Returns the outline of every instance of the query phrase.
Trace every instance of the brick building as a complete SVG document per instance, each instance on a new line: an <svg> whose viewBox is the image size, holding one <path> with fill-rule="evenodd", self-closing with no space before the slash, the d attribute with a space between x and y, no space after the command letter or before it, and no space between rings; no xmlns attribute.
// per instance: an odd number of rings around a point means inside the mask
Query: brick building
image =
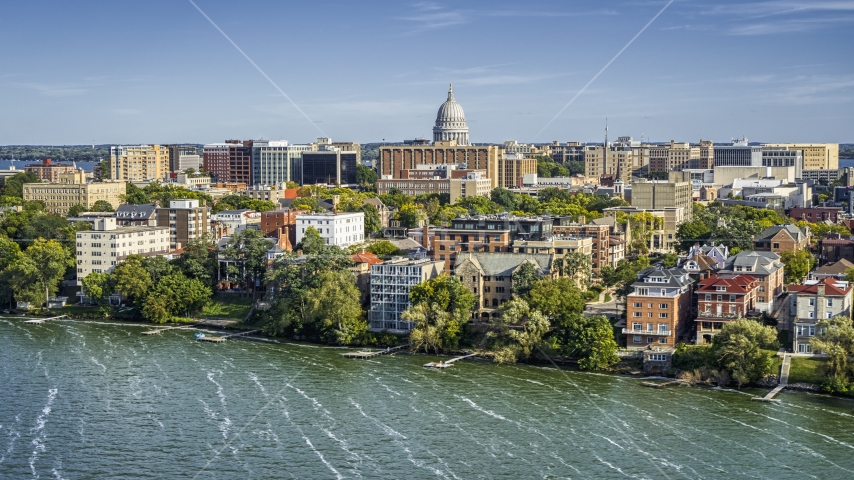
<svg viewBox="0 0 854 480"><path fill-rule="evenodd" d="M253 141L227 140L223 143L208 144L203 147L203 161L204 169L212 174L218 183L242 183L246 185L253 185L253 179L252 153Z"/></svg>
<svg viewBox="0 0 854 480"><path fill-rule="evenodd" d="M784 277L784 266L779 255L773 252L757 251L745 251L728 257L725 263L725 268L719 271L720 274L748 274L759 279L759 291L757 292L756 309L760 311L769 313L773 311L775 298L783 293Z"/></svg>
<svg viewBox="0 0 854 480"><path fill-rule="evenodd" d="M60 174L73 174L77 167L73 164L54 164L50 158L44 158L40 164L34 164L26 165L24 169L25 171L35 173L41 181L47 181L51 183L55 183L58 182Z"/></svg>
<svg viewBox="0 0 854 480"><path fill-rule="evenodd" d="M691 290L691 280L686 270L679 268L652 267L641 271L638 276L639 280L632 285L633 291L627 297L627 310L626 327L621 330L626 337L626 344L628 348L663 347L674 347L687 328L691 314L692 295Z"/></svg>
<svg viewBox="0 0 854 480"><path fill-rule="evenodd" d="M839 207L815 207L809 208L795 207L789 212L789 217L796 220L804 220L811 223L823 222L828 220L836 224L839 215L844 213L843 209Z"/></svg>
<svg viewBox="0 0 854 480"><path fill-rule="evenodd" d="M759 287L759 280L751 275L713 274L707 278L700 280L695 287L698 309L697 317L695 321L696 329L696 344L710 344L712 339L719 332L725 323L746 316L758 314L755 310Z"/></svg>
<svg viewBox="0 0 854 480"><path fill-rule="evenodd" d="M854 241L850 238L846 238L837 233L829 233L820 242L820 263L835 262L844 259L854 262Z"/></svg>
<svg viewBox="0 0 854 480"><path fill-rule="evenodd" d="M788 251L797 252L801 250L808 249L810 245L810 232L808 228L802 229L794 225L789 224L787 225L778 225L769 227L754 238L754 248L758 251L769 251L777 254Z"/></svg>

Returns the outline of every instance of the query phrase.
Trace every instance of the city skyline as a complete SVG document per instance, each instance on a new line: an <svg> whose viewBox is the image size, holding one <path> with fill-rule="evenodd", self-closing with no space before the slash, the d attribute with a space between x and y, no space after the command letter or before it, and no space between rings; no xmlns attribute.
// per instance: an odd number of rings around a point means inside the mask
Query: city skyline
<svg viewBox="0 0 854 480"><path fill-rule="evenodd" d="M430 137L435 116L451 82L465 112L472 142L602 141L607 116L610 136L628 135L656 142L712 140L721 143L740 136L759 142L847 142L854 109L854 73L842 31L854 21L854 2L770 1L709 5L688 1L656 1L607 4L534 2L521 9L509 2L333 4L285 6L266 1L247 2L237 11L227 2L196 0L189 2L152 2L142 5L89 2L84 7L59 3L7 5L0 9L1 37L8 47L0 56L8 67L0 79L4 87L1 144L211 143L228 138L280 138L301 144L322 135L365 143ZM577 95L567 110L554 116Z"/></svg>

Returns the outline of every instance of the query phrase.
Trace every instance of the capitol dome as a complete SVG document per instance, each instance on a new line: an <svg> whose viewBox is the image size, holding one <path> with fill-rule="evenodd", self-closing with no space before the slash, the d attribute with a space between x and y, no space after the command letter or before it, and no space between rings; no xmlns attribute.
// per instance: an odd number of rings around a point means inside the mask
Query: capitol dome
<svg viewBox="0 0 854 480"><path fill-rule="evenodd" d="M452 84L449 89L447 100L439 108L433 132L433 137L434 141L448 141L455 140L458 145L469 145L468 136L468 129L463 108L454 98Z"/></svg>

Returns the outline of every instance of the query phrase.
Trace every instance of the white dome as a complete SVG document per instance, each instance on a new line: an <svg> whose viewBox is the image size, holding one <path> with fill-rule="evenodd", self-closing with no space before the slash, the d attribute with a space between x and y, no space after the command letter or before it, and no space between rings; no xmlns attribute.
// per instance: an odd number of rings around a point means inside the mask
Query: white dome
<svg viewBox="0 0 854 480"><path fill-rule="evenodd" d="M447 141L452 140L456 141L458 145L468 145L468 129L463 109L460 104L455 101L452 86L452 84L449 89L447 100L441 105L438 111L434 129L434 141Z"/></svg>

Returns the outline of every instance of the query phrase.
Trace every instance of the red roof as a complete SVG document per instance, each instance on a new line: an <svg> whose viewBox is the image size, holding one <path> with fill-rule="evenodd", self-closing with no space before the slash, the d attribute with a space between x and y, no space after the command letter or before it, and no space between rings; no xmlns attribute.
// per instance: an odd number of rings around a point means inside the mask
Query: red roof
<svg viewBox="0 0 854 480"><path fill-rule="evenodd" d="M383 259L378 258L375 254L368 252L363 253L351 255L352 260L357 264L363 263L367 263L370 265L376 264L383 263Z"/></svg>
<svg viewBox="0 0 854 480"><path fill-rule="evenodd" d="M759 285L757 278L751 275L739 274L714 274L709 277L698 282L698 286L695 291L699 293L711 293L717 291L716 286L726 286L726 293L748 293Z"/></svg>
<svg viewBox="0 0 854 480"><path fill-rule="evenodd" d="M840 281L831 277L827 277L813 285L803 285L793 284L788 286L787 290L793 293L808 294L817 294L819 285L824 285L825 289L825 295L838 296L845 296L852 288L850 284L845 288L843 290L835 285Z"/></svg>

